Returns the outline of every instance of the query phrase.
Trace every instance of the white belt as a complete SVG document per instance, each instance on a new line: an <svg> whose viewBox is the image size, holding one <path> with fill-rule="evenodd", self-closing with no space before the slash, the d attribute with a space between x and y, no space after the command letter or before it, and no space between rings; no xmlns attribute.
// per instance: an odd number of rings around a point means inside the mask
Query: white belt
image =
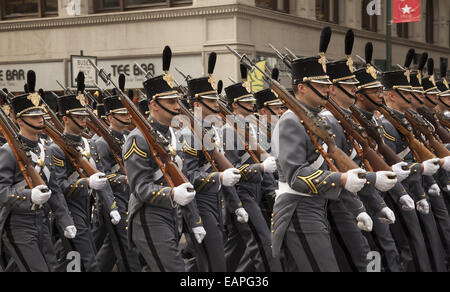
<svg viewBox="0 0 450 292"><path fill-rule="evenodd" d="M280 195L286 193L292 194L305 197L312 197L311 195L302 193L294 190L289 186L289 184L283 182L279 182L279 189L278 191Z"/></svg>

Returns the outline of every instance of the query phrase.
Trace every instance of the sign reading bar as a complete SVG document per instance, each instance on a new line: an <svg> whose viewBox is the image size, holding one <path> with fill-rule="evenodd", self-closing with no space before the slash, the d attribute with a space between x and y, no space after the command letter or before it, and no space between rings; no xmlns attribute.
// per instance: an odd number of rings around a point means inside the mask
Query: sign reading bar
<svg viewBox="0 0 450 292"><path fill-rule="evenodd" d="M85 76L85 81L86 89L92 88L96 88L95 84L98 83L98 76L96 71L90 64L89 59L93 61L93 63L97 64L97 57L89 56L81 56L71 55L71 60L70 81L71 79L70 86L72 88L76 88L77 84L76 79L79 73L79 72L83 72Z"/></svg>

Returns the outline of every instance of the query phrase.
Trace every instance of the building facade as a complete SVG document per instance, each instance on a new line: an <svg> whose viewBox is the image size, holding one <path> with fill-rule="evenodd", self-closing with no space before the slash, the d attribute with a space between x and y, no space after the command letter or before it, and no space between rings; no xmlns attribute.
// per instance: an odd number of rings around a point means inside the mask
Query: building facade
<svg viewBox="0 0 450 292"><path fill-rule="evenodd" d="M348 28L352 28L356 36L354 54L363 56L366 42L371 41L375 46L374 57L381 64L386 57L385 36L386 29L385 0L381 0L381 16L367 16L366 7L374 1L366 0L127 0L0 0L0 87L18 92L23 91L27 71L32 68L37 74L37 88L48 90L61 90L55 80L72 87L75 78L72 67L71 55L96 56L98 65L117 78L121 72L127 75L127 88L141 88L144 77L136 64L156 75L162 73L161 53L165 45L170 45L174 55L172 68L176 67L192 77L200 77L206 70L208 54L214 51L218 56L215 76L217 80L222 79L227 87L231 82L228 77L237 80L239 75L239 61L225 49L225 45L229 45L257 60L266 59L270 67L284 68L268 44L272 44L280 49L289 48L298 56L311 56L318 53L320 30L328 24L334 30L327 57L331 59L343 58L344 53L344 37ZM393 25L393 64L402 64L407 51L412 46L418 54L426 50L435 61L450 59L450 2L446 0L421 0L422 22L416 23ZM180 82L184 79L172 69L173 76ZM100 86L107 86L98 80Z"/></svg>

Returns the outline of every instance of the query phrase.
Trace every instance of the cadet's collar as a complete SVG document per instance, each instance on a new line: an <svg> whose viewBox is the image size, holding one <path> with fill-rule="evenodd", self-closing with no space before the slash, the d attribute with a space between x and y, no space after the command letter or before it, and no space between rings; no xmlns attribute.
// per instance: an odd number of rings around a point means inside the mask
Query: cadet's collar
<svg viewBox="0 0 450 292"><path fill-rule="evenodd" d="M124 134L126 133L121 133L115 130L110 127L110 128L112 135L121 140L124 138Z"/></svg>
<svg viewBox="0 0 450 292"><path fill-rule="evenodd" d="M306 104L302 102L301 102L305 107L315 115L317 116L322 110L320 108L316 108L312 106Z"/></svg>
<svg viewBox="0 0 450 292"><path fill-rule="evenodd" d="M80 142L82 141L82 137L80 133L80 135L76 135L68 133L69 132L64 132L64 135L69 139L76 142Z"/></svg>
<svg viewBox="0 0 450 292"><path fill-rule="evenodd" d="M3 137L0 136L0 143L5 144L7 143L7 140Z"/></svg>
<svg viewBox="0 0 450 292"><path fill-rule="evenodd" d="M149 121L152 126L159 132L164 135L169 131L169 127L162 124L155 119L150 115L149 117Z"/></svg>
<svg viewBox="0 0 450 292"><path fill-rule="evenodd" d="M395 112L394 113L402 117L404 117L404 113L401 112L391 107L389 108L391 109Z"/></svg>
<svg viewBox="0 0 450 292"><path fill-rule="evenodd" d="M372 120L372 119L374 115L374 114L367 111L363 109L358 106L356 106L361 112L361 114L362 112L364 116L370 120Z"/></svg>
<svg viewBox="0 0 450 292"><path fill-rule="evenodd" d="M20 136L21 140L25 145L26 146L30 148L31 149L33 149L37 147L38 145L39 140L33 141L21 135Z"/></svg>
<svg viewBox="0 0 450 292"><path fill-rule="evenodd" d="M49 139L49 136L47 134L43 133L41 133L40 136L40 138L47 140Z"/></svg>
<svg viewBox="0 0 450 292"><path fill-rule="evenodd" d="M130 133L130 131L128 130L124 130L123 133L123 135L129 135Z"/></svg>

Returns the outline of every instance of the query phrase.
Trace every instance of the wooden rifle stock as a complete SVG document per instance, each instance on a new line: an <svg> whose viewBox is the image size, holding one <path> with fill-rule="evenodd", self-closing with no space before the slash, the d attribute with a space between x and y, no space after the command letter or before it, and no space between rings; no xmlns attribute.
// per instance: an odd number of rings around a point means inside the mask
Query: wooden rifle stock
<svg viewBox="0 0 450 292"><path fill-rule="evenodd" d="M406 111L405 116L412 126L425 136L428 141L429 145L432 149L435 154L440 158L444 158L450 155L450 151L441 143L436 139L432 132L428 127L428 126L422 119L422 118L415 113L411 111Z"/></svg>
<svg viewBox="0 0 450 292"><path fill-rule="evenodd" d="M112 135L110 131L103 123L93 112L90 108L85 108L89 116L88 126L98 135L104 138L109 147L112 154L116 162L119 166L123 173L126 175L124 164L122 158L122 143L116 138Z"/></svg>
<svg viewBox="0 0 450 292"><path fill-rule="evenodd" d="M8 117L0 107L0 129L3 133L4 136L14 155L19 166L19 168L29 188L32 189L38 186L42 185L46 185L43 179L34 167L30 158L26 152L23 145L19 140L19 136L15 129L10 126L10 122ZM36 210L40 207L34 204L33 203L32 210ZM42 192L48 192L48 189L43 189Z"/></svg>
<svg viewBox="0 0 450 292"><path fill-rule="evenodd" d="M363 128L359 125L357 125L350 115L344 112L335 102L331 97L325 107L335 116L340 123L351 140L354 139L362 147L361 160L369 165L366 165L368 171L392 171L392 168L371 148L369 144L369 140L367 135Z"/></svg>
<svg viewBox="0 0 450 292"><path fill-rule="evenodd" d="M439 113L428 108L424 107L421 107L416 111L421 115L429 122L434 126L436 134L438 135L443 142L447 144L450 143L450 134L448 130L448 129L443 128L445 127L450 128L450 122L446 117Z"/></svg>
<svg viewBox="0 0 450 292"><path fill-rule="evenodd" d="M411 151L417 160L417 161L421 163L427 160L433 159L437 157L415 138L411 130L407 128L407 125L396 117L394 112L385 106L384 105L379 108L380 113L384 115L391 123L405 138L408 144Z"/></svg>
<svg viewBox="0 0 450 292"><path fill-rule="evenodd" d="M350 108L353 114L353 118L361 124L370 138L372 138L377 144L377 151L382 155L385 160L387 164L391 166L402 162L402 160L384 141L383 137L379 131L378 127L373 122L366 118L362 112L355 106L353 106ZM376 149L374 144L371 148Z"/></svg>
<svg viewBox="0 0 450 292"><path fill-rule="evenodd" d="M85 158L83 156L74 145L70 144L65 136L56 129L53 125L47 124L45 132L62 150L73 166L82 178L91 177L89 176L93 175L100 172Z"/></svg>

